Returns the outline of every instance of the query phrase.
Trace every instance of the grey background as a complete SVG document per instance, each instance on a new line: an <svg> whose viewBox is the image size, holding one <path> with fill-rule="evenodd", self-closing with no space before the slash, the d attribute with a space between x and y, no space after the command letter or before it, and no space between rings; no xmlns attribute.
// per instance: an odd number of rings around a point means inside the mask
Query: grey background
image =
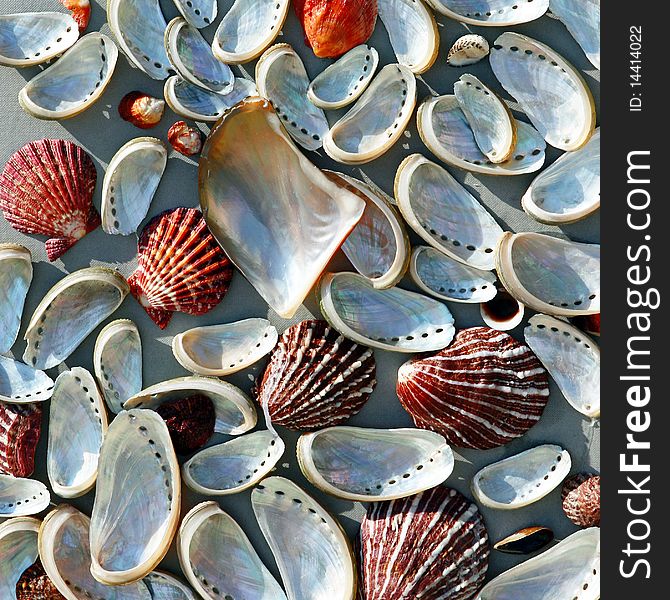
<svg viewBox="0 0 670 600"><path fill-rule="evenodd" d="M40 68L17 70L0 66L0 103L3 113L0 123L0 166L24 143L44 137L71 139L88 151L98 167L98 184L93 202L99 210L102 178L112 156L127 140L147 134L165 139L168 127L179 118L168 110L159 126L145 133L118 118L117 105L126 92L138 89L162 98L162 84L131 68L121 54L112 82L100 100L82 115L63 122L41 122L22 112L17 101L18 91ZM173 336L191 327L232 321L252 316L266 316L282 330L291 323L319 314L313 292L290 323L273 314L243 277L236 272L228 295L212 312L198 318L176 313L166 331L159 330L131 296L110 319L130 318L139 326L144 347L144 385L187 374L172 356L170 345ZM541 443L558 443L571 452L573 472L599 470L599 430L569 406L552 382L550 401L540 422L520 439L500 448L486 451L456 450L456 468L446 483L471 497L469 484L473 474L483 466ZM53 264L47 261L42 239L17 233L0 217L0 242L22 243L32 251L35 271L24 314L23 327L12 353L19 359L24 351L23 332L34 309L48 289L66 274L91 265L111 265L127 276L135 268L136 236L107 236L99 227ZM599 242L599 214L560 229L535 223L520 209L520 199L533 176L495 177L448 170L484 203L505 229L516 231L543 231L578 241ZM486 60L465 69L446 67L446 53L456 39L469 31L483 34L491 44L503 29L470 27L436 14L441 40L438 62L418 81L418 102L431 93L452 93L454 80L469 71L509 99L497 83ZM348 424L384 428L412 426L412 421L399 404L395 391L396 370L409 356L376 350L378 385L368 404ZM516 511L482 510L492 543L524 526L546 525L561 539L577 530L562 513L558 489L537 503ZM197 162L171 151L166 171L146 219L175 206L197 206ZM534 22L511 28L550 45L581 71L599 106L599 72L593 68L563 25L548 15ZM298 434L278 428L288 447L274 474L291 477L337 516L353 540L365 506L325 496L305 481L297 466L294 449ZM435 160L418 138L414 117L406 133L389 153L362 167L363 172L390 195L395 171L402 158L417 151ZM278 577L276 565L254 519L248 491L218 499L221 506L241 524L268 568ZM303 59L311 79L333 61L317 59L304 44L299 24L291 8L279 42L290 42ZM58 0L0 0L1 14L34 10L62 10ZM53 375L72 366L82 366L92 371L92 351L97 334L103 323ZM459 328L482 324L477 306L449 303ZM381 66L395 60L380 20L369 43L379 50ZM489 572L492 577L524 559L492 551ZM92 0L92 17L88 31L101 30L107 33L104 0ZM45 469L48 404L46 404L36 477L48 484ZM336 164L321 152L310 155L317 165L362 177L359 168ZM247 391L262 367L258 365L225 379ZM222 15L232 6L232 0L219 0L219 19L202 33L210 40ZM183 513L204 499L184 487ZM181 572L173 548L160 566L175 573ZM90 515L94 492L70 502ZM179 14L170 0L160 1L167 20ZM332 269L352 269L340 253L333 260ZM547 147L547 165L561 154ZM523 324L510 333L522 341ZM408 289L415 289L407 276L400 285ZM327 114L332 124L344 111ZM254 62L243 67L253 76ZM226 437L217 435L209 444L221 442ZM62 502L54 494L53 503Z"/></svg>

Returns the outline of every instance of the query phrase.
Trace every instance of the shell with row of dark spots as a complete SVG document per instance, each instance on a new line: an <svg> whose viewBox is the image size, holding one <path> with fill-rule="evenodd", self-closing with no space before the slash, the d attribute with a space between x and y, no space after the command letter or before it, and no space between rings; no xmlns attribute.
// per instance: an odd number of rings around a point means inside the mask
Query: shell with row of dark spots
<svg viewBox="0 0 670 600"><path fill-rule="evenodd" d="M203 394L195 394L190 396L162 403L156 410L166 423L175 451L179 454L188 454L203 447L214 433L216 418L215 408L211 399Z"/></svg>
<svg viewBox="0 0 670 600"><path fill-rule="evenodd" d="M488 449L503 445L524 434L539 421L549 397L548 375L541 363L529 348L505 333L485 327L473 327L459 332L450 346L431 356L411 360L400 367L398 374L397 391L401 404L411 415L417 427L433 430L443 435L451 445L465 448Z"/></svg>
<svg viewBox="0 0 670 600"><path fill-rule="evenodd" d="M22 233L47 235L51 238L45 244L48 258L51 262L59 257L80 239L100 225L100 217L92 203L97 177L95 165L89 155L80 147L66 140L42 139L25 145L11 156L0 175L0 207L11 226Z"/></svg>
<svg viewBox="0 0 670 600"><path fill-rule="evenodd" d="M575 524L584 528L589 527L600 526L600 476L586 473L581 473L571 477L564 482L562 490L562 507L567 517Z"/></svg>
<svg viewBox="0 0 670 600"><path fill-rule="evenodd" d="M401 499L370 504L361 525L358 542L360 587L358 596L362 600L408 600L418 598L425 600L472 600L484 584L490 552L487 530L477 506L455 490L439 486L416 495Z"/></svg>
<svg viewBox="0 0 670 600"><path fill-rule="evenodd" d="M173 314L178 311L192 315L201 315L213 309L224 297L229 287L233 272L232 264L211 234L199 210L180 207L163 212L150 221L141 233L138 243L138 267L128 280L131 292L156 324L162 329L166 328Z"/></svg>
<svg viewBox="0 0 670 600"><path fill-rule="evenodd" d="M16 600L65 600L65 598L57 589L47 575L39 559L23 573L16 586Z"/></svg>
<svg viewBox="0 0 670 600"><path fill-rule="evenodd" d="M42 409L39 404L11 404L0 402L0 473L10 474L16 477L28 477L33 473L35 464L35 454L41 431Z"/></svg>
<svg viewBox="0 0 670 600"><path fill-rule="evenodd" d="M369 398L376 384L376 365L373 351L343 337L323 320L306 320L290 327L284 332L270 356L269 363L256 392L260 405L267 404L272 422L295 430L310 430L339 424L358 412Z"/></svg>

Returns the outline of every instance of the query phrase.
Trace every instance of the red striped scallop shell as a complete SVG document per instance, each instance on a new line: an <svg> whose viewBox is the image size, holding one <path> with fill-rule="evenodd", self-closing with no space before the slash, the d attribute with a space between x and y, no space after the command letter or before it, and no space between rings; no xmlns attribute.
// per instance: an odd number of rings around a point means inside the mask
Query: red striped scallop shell
<svg viewBox="0 0 670 600"><path fill-rule="evenodd" d="M178 311L193 315L201 315L213 309L226 295L233 273L232 264L211 234L199 210L181 207L163 212L150 221L141 233L138 244L138 267L128 280L131 292L156 324L162 329L166 328L174 312Z"/></svg>
<svg viewBox="0 0 670 600"><path fill-rule="evenodd" d="M0 473L10 474L16 477L29 477L34 471L35 454L41 431L42 410L39 404L11 404L0 402Z"/></svg>
<svg viewBox="0 0 670 600"><path fill-rule="evenodd" d="M82 148L71 142L63 140L45 139L28 143L11 156L0 175L0 207L10 225L22 233L46 235L51 237L45 244L48 257L51 262L59 257L80 239L100 225L100 218L92 203L97 177L96 168L91 158Z"/></svg>
<svg viewBox="0 0 670 600"><path fill-rule="evenodd" d="M547 372L529 348L505 333L485 327L475 327L459 331L450 346L431 356L411 360L400 367L398 374L397 391L401 404L411 415L417 427L433 430L443 435L449 443L457 447L487 449L501 446L522 435L539 420L548 401L549 389Z"/></svg>
<svg viewBox="0 0 670 600"><path fill-rule="evenodd" d="M562 506L566 515L572 522L581 527L589 527L600 526L600 476L583 473L571 477L564 482L562 490Z"/></svg>
<svg viewBox="0 0 670 600"><path fill-rule="evenodd" d="M358 596L362 600L472 600L484 584L490 551L488 536L482 517L476 505L455 490L439 486L419 494L401 499L370 504L361 525L358 542L360 587Z"/></svg>

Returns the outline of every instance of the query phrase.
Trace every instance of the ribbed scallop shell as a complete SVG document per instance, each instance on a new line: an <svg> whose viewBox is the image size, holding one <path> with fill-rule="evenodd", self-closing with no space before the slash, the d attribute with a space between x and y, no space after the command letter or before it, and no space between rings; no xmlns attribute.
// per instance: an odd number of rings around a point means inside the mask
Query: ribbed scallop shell
<svg viewBox="0 0 670 600"><path fill-rule="evenodd" d="M11 404L0 402L0 472L12 475L16 477L29 477L34 470L36 448L40 437L42 416L42 409L40 404Z"/></svg>
<svg viewBox="0 0 670 600"><path fill-rule="evenodd" d="M480 26L507 27L531 21L541 17L547 10L550 0L430 0L431 6L437 11L455 20L474 25Z"/></svg>
<svg viewBox="0 0 670 600"><path fill-rule="evenodd" d="M370 504L361 525L358 541L361 600L402 600L412 598L427 600L472 600L484 582L490 552L488 536L483 520L476 506L455 490L439 486L422 493L401 499Z"/></svg>
<svg viewBox="0 0 670 600"><path fill-rule="evenodd" d="M0 598L14 600L16 592L16 587L24 572L34 564L38 557L37 537L41 522L33 517L17 517L4 521L0 526Z"/></svg>
<svg viewBox="0 0 670 600"><path fill-rule="evenodd" d="M128 280L131 292L156 324L162 329L166 328L174 311L200 316L215 307L226 295L232 276L232 265L209 231L200 211L187 208L176 208L162 213L150 221L141 233L138 243L138 267Z"/></svg>
<svg viewBox="0 0 670 600"><path fill-rule="evenodd" d="M9 475L0 474L0 518L24 516L40 513L50 504L50 494L46 486L40 481L23 477L16 477Z"/></svg>
<svg viewBox="0 0 670 600"><path fill-rule="evenodd" d="M16 600L65 600L65 598L57 589L51 581L45 571L39 558L31 567L24 572L16 587Z"/></svg>
<svg viewBox="0 0 670 600"><path fill-rule="evenodd" d="M175 451L179 454L188 454L197 450L206 444L213 434L216 422L216 413L214 404L208 396L201 394L196 394L162 403L156 410L166 423Z"/></svg>
<svg viewBox="0 0 670 600"><path fill-rule="evenodd" d="M341 423L359 411L368 399L376 384L375 373L375 360L372 350L346 339L324 321L308 320L289 327L281 336L277 345L271 354L268 366L258 387L257 396L260 403L267 406L273 423L300 430L315 429Z"/></svg>
<svg viewBox="0 0 670 600"><path fill-rule="evenodd" d="M449 443L457 447L488 449L503 445L522 435L539 420L549 397L549 389L547 373L533 353L506 333L483 327L475 327L459 331L451 345L435 355L411 360L400 367L398 374L397 392L402 405L409 412L417 426L436 431L444 435Z"/></svg>
<svg viewBox="0 0 670 600"><path fill-rule="evenodd" d="M92 203L92 199L96 184L97 174L95 166L89 155L80 147L66 140L42 139L25 145L13 155L6 164L0 177L0 206L6 219L14 228L23 233L46 235L52 237L45 244L49 260L53 261L88 233L99 226L100 218Z"/></svg>
<svg viewBox="0 0 670 600"><path fill-rule="evenodd" d="M165 572L159 571L153 571L142 580L150 592L152 600L197 600L195 593L185 584L179 579Z"/></svg>
<svg viewBox="0 0 670 600"><path fill-rule="evenodd" d="M19 332L25 300L33 277L32 256L29 250L23 246L12 244L0 244L0 355L8 352L13 345ZM0 373L0 400L2 395L2 377Z"/></svg>
<svg viewBox="0 0 670 600"><path fill-rule="evenodd" d="M599 527L601 518L600 495L600 476L585 473L581 473L571 477L564 482L562 490L562 505L564 513L572 522L581 527Z"/></svg>

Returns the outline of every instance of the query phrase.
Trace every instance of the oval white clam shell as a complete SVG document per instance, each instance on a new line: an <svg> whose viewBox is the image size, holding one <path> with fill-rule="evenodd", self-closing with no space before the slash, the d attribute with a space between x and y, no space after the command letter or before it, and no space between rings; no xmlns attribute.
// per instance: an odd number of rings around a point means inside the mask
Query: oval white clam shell
<svg viewBox="0 0 670 600"><path fill-rule="evenodd" d="M184 18L194 27L200 29L207 27L216 19L218 11L218 0L173 0L177 8Z"/></svg>
<svg viewBox="0 0 670 600"><path fill-rule="evenodd" d="M0 518L21 517L40 513L48 507L50 502L50 494L46 486L38 480L2 474L0 472ZM0 566L0 579L2 579L2 570ZM0 592L2 587L0 583Z"/></svg>
<svg viewBox="0 0 670 600"><path fill-rule="evenodd" d="M538 446L489 465L477 472L472 479L471 488L477 500L485 506L498 509L516 509L527 506L541 499L557 487L569 473L571 468L570 454L559 446L547 444Z"/></svg>
<svg viewBox="0 0 670 600"><path fill-rule="evenodd" d="M197 600L196 594L186 585L182 581L171 575L165 572L159 571L153 571L142 580L150 592L152 600Z"/></svg>
<svg viewBox="0 0 670 600"><path fill-rule="evenodd" d="M76 116L89 108L102 96L114 73L118 56L118 48L108 36L95 32L86 35L64 53L59 60L33 77L19 93L19 103L23 109L33 117L49 120L67 119Z"/></svg>
<svg viewBox="0 0 670 600"><path fill-rule="evenodd" d="M24 571L34 564L38 556L37 540L41 521L31 517L17 517L6 520L0 525L0 598L14 599L16 595L16 586Z"/></svg>
<svg viewBox="0 0 670 600"><path fill-rule="evenodd" d="M46 373L28 366L23 363L0 355L0 401L19 404L45 401L52 397L54 382Z"/></svg>
<svg viewBox="0 0 670 600"><path fill-rule="evenodd" d="M524 331L524 337L527 344L546 368L571 406L587 417L596 418L600 417L600 351L598 345L584 333L567 322L544 315L539 314L532 317Z"/></svg>
<svg viewBox="0 0 670 600"><path fill-rule="evenodd" d="M506 27L516 25L534 20L540 17L548 10L549 0L428 0L430 5L438 12L458 21L479 26Z"/></svg>
<svg viewBox="0 0 670 600"><path fill-rule="evenodd" d="M231 323L193 328L175 336L172 343L172 349L175 359L185 368L195 373L203 375L225 376L246 368L259 360L273 349L278 339L277 329L265 319L251 318Z"/></svg>
<svg viewBox="0 0 670 600"><path fill-rule="evenodd" d="M286 596L279 585L261 561L241 527L213 501L199 504L190 510L183 518L177 539L177 551L182 568L189 581L203 598L221 598L223 594L233 598L247 597L256 600L285 600Z"/></svg>
<svg viewBox="0 0 670 600"><path fill-rule="evenodd" d="M556 16L564 23L571 34L579 44L589 60L596 68L600 70L600 0L549 0L549 7L552 14Z"/></svg>
<svg viewBox="0 0 670 600"><path fill-rule="evenodd" d="M32 256L29 250L23 246L12 244L0 244L0 354L4 354L10 350L16 340L20 327L23 310L28 291L31 284L33 275Z"/></svg>

